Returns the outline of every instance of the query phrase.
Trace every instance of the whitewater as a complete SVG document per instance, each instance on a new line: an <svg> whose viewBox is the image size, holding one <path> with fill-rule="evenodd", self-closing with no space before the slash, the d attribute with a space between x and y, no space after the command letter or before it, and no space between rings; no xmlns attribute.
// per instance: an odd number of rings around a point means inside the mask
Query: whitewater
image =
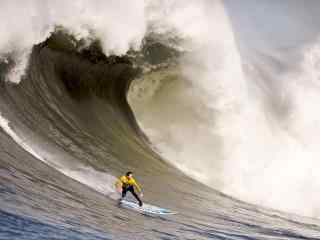
<svg viewBox="0 0 320 240"><path fill-rule="evenodd" d="M2 0L0 6L0 239L320 239L320 209L318 193L320 189L319 160L320 113L317 108L320 101L319 68L320 58L319 1L275 1L143 0L74 1ZM132 171L143 188L145 201L180 213L169 217L149 217L118 207L114 181L128 170Z"/></svg>

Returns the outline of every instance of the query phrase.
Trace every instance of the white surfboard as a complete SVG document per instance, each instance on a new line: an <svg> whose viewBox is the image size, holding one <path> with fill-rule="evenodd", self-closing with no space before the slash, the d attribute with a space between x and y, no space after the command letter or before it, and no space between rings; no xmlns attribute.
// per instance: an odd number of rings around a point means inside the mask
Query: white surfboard
<svg viewBox="0 0 320 240"><path fill-rule="evenodd" d="M162 208L148 204L144 203L142 207L140 207L137 203L129 201L123 199L123 200L120 201L120 206L125 208L139 212L144 214L157 215L173 215L178 213L174 212L173 212L170 210Z"/></svg>

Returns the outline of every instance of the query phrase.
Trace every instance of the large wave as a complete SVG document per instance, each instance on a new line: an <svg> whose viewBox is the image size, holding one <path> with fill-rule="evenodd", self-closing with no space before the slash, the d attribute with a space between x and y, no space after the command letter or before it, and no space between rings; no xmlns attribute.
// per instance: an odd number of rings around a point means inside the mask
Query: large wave
<svg viewBox="0 0 320 240"><path fill-rule="evenodd" d="M319 211L318 198L316 193L320 186L316 171L318 164L318 124L320 117L316 109L319 93L318 89L319 35L316 26L319 20L313 12L319 6L314 2L302 7L299 3L257 3L253 2L237 3L226 1L224 5L216 4L203 10L202 18L195 20L200 28L207 29L201 39L203 44L180 57L179 67L145 75L132 84L129 99L140 124L162 155L176 166L194 178L210 186L236 197L262 205L311 216L318 216Z"/></svg>
<svg viewBox="0 0 320 240"><path fill-rule="evenodd" d="M319 60L317 14L318 3L312 1L301 8L300 3L249 2L213 1L90 1L65 2L61 1L1 1L1 21L3 27L0 34L1 82L10 81L19 85L5 84L2 112L19 133L10 133L19 143L18 136L29 136L22 140L25 147L34 149L44 161L59 169L66 169L81 162L101 170L112 164L112 173L119 173L124 163L116 161L122 146L112 143L124 141L131 150L125 154L148 160L130 159L130 165L140 173L148 168L148 173L164 164L157 155L145 146L148 137L154 150L166 160L197 180L209 186L238 198L261 205L315 217L320 214L317 193L320 182L316 172L319 153L317 146L320 116L317 112L318 92L318 64ZM85 179L85 173L68 171L79 180ZM71 158L68 154L61 155L60 148L73 153ZM107 121L116 122L113 131ZM64 123L57 128L54 122L60 120ZM7 123L3 121L3 128L10 132ZM127 92L132 111L125 100ZM136 126L134 114L143 132ZM77 145L70 144L71 139L77 139ZM54 141L56 146L49 145L49 141ZM127 130L133 134L124 134Z"/></svg>

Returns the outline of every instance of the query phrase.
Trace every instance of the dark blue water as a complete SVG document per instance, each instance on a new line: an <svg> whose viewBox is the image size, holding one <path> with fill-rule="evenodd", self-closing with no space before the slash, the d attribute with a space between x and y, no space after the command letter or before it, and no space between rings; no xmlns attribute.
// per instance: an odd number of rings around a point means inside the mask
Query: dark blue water
<svg viewBox="0 0 320 240"><path fill-rule="evenodd" d="M0 239L10 239L14 240L23 239L30 239L34 240L43 239L69 239L74 240L91 239L104 240L113 239L106 233L95 231L93 229L77 226L71 222L69 226L57 226L36 220L28 217L25 217L1 211L0 214Z"/></svg>

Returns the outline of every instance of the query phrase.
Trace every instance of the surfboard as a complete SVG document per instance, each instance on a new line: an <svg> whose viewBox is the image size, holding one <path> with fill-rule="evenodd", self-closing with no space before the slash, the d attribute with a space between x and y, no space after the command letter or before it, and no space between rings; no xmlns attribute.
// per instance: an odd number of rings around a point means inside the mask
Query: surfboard
<svg viewBox="0 0 320 240"><path fill-rule="evenodd" d="M137 203L123 199L123 200L120 201L120 206L125 208L128 209L139 212L143 214L156 215L173 215L178 213L173 211L148 204L144 203L142 207L140 207Z"/></svg>

